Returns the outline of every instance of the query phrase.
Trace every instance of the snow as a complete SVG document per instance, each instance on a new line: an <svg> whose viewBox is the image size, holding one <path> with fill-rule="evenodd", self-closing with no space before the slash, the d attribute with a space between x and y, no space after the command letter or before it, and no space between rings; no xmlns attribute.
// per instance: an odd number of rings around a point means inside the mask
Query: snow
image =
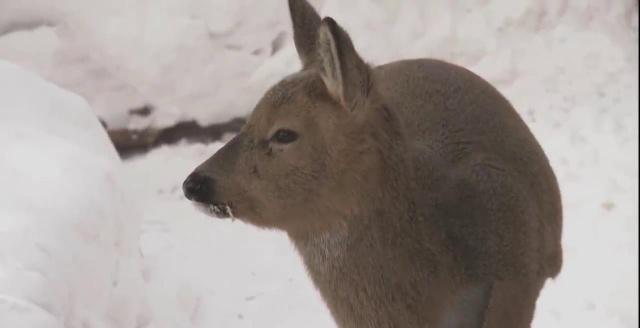
<svg viewBox="0 0 640 328"><path fill-rule="evenodd" d="M0 172L0 183L4 188L0 195L0 327L83 327L136 327L145 320L143 280L140 269L141 263L138 251L138 216L132 208L119 180L121 166L116 153L92 111L84 100L6 62L0 61Z"/></svg>
<svg viewBox="0 0 640 328"><path fill-rule="evenodd" d="M4 1L0 2L0 57L33 69L49 80L83 96L111 127L166 126L178 120L195 119L202 123L220 122L248 114L266 88L284 75L300 67L291 39L290 24L285 0L262 1L256 0L123 0L101 1L63 0L53 2L41 0ZM499 0L469 2L406 0L314 0L322 14L331 14L350 32L357 46L370 62L377 64L401 58L428 57L448 59L473 69L495 82L508 81L522 69L520 57L538 53L529 51L536 41L545 48L550 35L568 27L572 29L563 42L577 49L585 45L571 36L607 34L616 45L631 48L634 37L628 30L637 29L636 0L616 1L614 6L607 0L565 0L521 1ZM130 119L127 111L145 104L152 104L157 112L149 119ZM565 56L558 63L572 60Z"/></svg>
<svg viewBox="0 0 640 328"><path fill-rule="evenodd" d="M29 327L68 326L66 313L93 319L96 327L128 327L136 314L141 327L333 327L333 322L285 235L226 220L213 220L196 211L182 196L180 185L188 173L223 144L181 145L160 148L119 165L92 117L86 113L86 104L73 97L72 108L83 108L85 117L56 109L67 100L32 97L46 93L33 85L22 85L0 73L0 165L2 185L25 186L5 190L0 200L0 327L15 326L4 322L6 312L33 320ZM564 269L556 280L548 282L539 300L533 327L638 327L638 18L636 1L572 0L517 1L499 0L468 2L406 0L312 0L323 14L330 14L349 31L362 56L374 64L411 57L436 57L464 65L492 82L515 106L544 147L559 179L564 203ZM161 126L192 117L205 124L248 114L267 86L300 67L291 40L286 1L226 0L93 1L63 0L57 2L0 0L0 57L30 69L61 86L83 96L109 126ZM107 304L126 304L87 295L107 295L107 272L114 272L117 261L129 286L120 290L133 305L139 295L146 294L149 307L123 306L127 314ZM41 113L24 110L14 116L5 111L7 100L20 96L41 108ZM129 119L127 109L150 103L157 109L150 119ZM85 245L83 235L100 236L101 246L120 239L120 249ZM100 171L119 181L109 193L94 189L105 184ZM54 255L50 260L42 259L35 241L47 246ZM46 279L30 273L30 265L49 270ZM78 254L72 270L69 252ZM90 216L80 214L81 209L92 209ZM34 180L52 182L34 187ZM72 210L64 217L52 214ZM45 119L58 124L41 125ZM20 133L24 140L6 133ZM117 323L112 318L129 318Z"/></svg>

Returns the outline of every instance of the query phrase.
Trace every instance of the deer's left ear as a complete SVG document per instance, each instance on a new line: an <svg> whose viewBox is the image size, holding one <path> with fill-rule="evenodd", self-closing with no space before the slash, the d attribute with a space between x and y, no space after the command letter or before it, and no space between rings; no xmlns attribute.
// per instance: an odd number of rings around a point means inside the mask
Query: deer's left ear
<svg viewBox="0 0 640 328"><path fill-rule="evenodd" d="M303 68L307 68L314 64L316 60L317 50L317 40L318 30L321 23L321 18L312 6L305 0L289 0L289 8L292 21L294 36L294 43L302 63Z"/></svg>
<svg viewBox="0 0 640 328"><path fill-rule="evenodd" d="M318 44L317 48L319 61L318 69L323 80L328 90L332 97L348 109L352 110L357 107L361 103L366 100L372 87L371 73L369 67L359 56L348 34L329 16L323 19L318 32Z"/></svg>

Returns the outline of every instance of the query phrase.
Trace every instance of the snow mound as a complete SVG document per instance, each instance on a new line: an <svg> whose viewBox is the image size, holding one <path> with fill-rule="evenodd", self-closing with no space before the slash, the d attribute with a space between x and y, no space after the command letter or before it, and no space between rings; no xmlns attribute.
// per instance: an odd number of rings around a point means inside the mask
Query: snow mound
<svg viewBox="0 0 640 328"><path fill-rule="evenodd" d="M11 64L0 61L0 183L4 188L0 194L0 327L58 328L95 327L141 327L145 322L140 259L137 243L138 235L138 224L127 202L117 175L121 165L116 153L91 109L84 100L49 83Z"/></svg>
<svg viewBox="0 0 640 328"><path fill-rule="evenodd" d="M60 0L56 1L22 0L18 1L0 1L0 57L33 69L46 78L85 97L100 116L112 127L165 126L180 120L195 119L202 123L221 122L249 113L264 90L283 76L298 69L300 64L292 42L290 22L286 0L120 0L104 1ZM511 83L515 75L528 73L529 62L522 57L539 56L540 62L548 57L538 49L554 48L559 44L579 51L591 40L580 37L589 34L612 35L614 47L625 47L629 57L636 55L631 49L637 38L637 1L569 0L522 1L500 0L475 1L373 0L311 0L322 15L331 15L349 32L363 58L375 65L404 58L429 57L445 59L467 67L500 86ZM128 110L150 103L157 110L151 119L129 119ZM558 64L573 66L571 54L554 58Z"/></svg>

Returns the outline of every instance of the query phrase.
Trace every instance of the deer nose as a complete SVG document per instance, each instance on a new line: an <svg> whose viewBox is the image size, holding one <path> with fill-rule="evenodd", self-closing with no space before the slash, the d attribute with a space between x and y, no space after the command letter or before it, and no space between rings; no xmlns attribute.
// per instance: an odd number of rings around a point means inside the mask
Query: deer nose
<svg viewBox="0 0 640 328"><path fill-rule="evenodd" d="M195 172L189 175L183 184L183 191L186 198L193 201L204 203L210 203L212 199L214 186L214 179L208 176Z"/></svg>

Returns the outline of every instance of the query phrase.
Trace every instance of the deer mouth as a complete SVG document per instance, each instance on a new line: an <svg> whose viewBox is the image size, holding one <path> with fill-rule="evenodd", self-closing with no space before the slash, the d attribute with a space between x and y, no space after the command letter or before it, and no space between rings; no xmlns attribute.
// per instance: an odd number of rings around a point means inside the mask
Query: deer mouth
<svg viewBox="0 0 640 328"><path fill-rule="evenodd" d="M222 219L227 218L234 218L232 207L230 203L217 203L209 204L194 202L194 206L199 210L209 216Z"/></svg>

